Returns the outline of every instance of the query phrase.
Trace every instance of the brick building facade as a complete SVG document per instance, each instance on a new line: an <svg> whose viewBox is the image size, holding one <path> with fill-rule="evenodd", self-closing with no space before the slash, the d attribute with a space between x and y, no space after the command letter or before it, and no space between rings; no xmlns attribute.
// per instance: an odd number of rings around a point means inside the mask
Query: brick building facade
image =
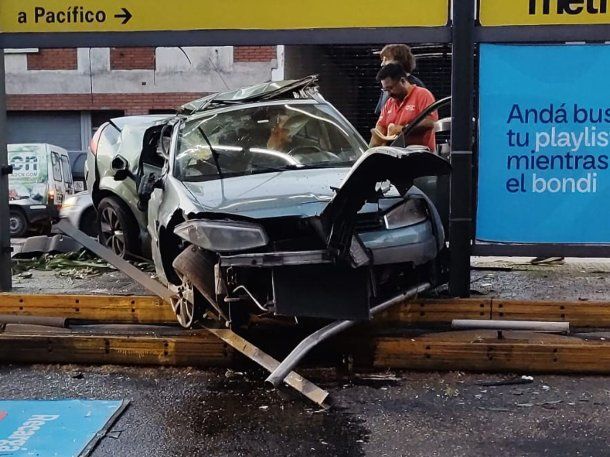
<svg viewBox="0 0 610 457"><path fill-rule="evenodd" d="M24 142L46 142L56 144L70 150L85 150L93 133L98 126L110 118L123 115L136 115L171 112L184 103L209 93L227 90L274 79L281 79L283 74L283 48L274 46L244 46L238 47L134 48L25 49L8 51L5 56L9 143Z"/></svg>

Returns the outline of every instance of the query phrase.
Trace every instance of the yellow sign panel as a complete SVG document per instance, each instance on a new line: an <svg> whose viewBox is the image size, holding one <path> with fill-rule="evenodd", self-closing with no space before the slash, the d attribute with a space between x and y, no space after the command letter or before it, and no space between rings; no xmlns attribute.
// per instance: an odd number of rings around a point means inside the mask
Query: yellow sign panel
<svg viewBox="0 0 610 457"><path fill-rule="evenodd" d="M539 25L568 25L591 24L610 24L610 0L480 0L480 21L483 26Z"/></svg>
<svg viewBox="0 0 610 457"><path fill-rule="evenodd" d="M0 0L0 31L6 33L35 32L108 32L216 30L279 30L401 27L444 26L448 20L448 0L401 0L390 5L374 0L179 0L174 2L165 0L35 0Z"/></svg>

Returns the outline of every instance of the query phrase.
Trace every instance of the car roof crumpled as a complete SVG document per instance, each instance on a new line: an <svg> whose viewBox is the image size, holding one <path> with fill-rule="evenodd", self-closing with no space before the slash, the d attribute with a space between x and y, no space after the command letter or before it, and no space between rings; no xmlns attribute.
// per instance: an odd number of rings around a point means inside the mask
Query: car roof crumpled
<svg viewBox="0 0 610 457"><path fill-rule="evenodd" d="M317 90L318 80L317 74L296 80L288 80L273 82L268 82L234 90L210 95L193 101L181 106L180 112L184 114L191 114L209 109L216 108L218 104L231 105L284 98L290 94L299 93L303 94L306 89L312 89Z"/></svg>

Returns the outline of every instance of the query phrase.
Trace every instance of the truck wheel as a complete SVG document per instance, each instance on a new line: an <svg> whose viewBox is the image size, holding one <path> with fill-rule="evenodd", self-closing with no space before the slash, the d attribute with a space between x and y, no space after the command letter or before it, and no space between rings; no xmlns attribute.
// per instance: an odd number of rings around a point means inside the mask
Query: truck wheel
<svg viewBox="0 0 610 457"><path fill-rule="evenodd" d="M27 232L28 228L28 223L27 219L22 211L17 209L11 209L9 218L10 232L11 237L22 237Z"/></svg>
<svg viewBox="0 0 610 457"><path fill-rule="evenodd" d="M130 254L138 255L140 251L139 240L139 227L133 216L113 197L103 198L98 206L98 219L97 224L100 243L113 251L114 253L123 258L129 258Z"/></svg>

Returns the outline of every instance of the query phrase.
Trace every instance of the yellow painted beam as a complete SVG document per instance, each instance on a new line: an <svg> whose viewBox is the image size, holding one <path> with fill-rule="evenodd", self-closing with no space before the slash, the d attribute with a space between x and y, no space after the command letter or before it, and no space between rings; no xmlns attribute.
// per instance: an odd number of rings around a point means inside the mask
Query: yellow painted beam
<svg viewBox="0 0 610 457"><path fill-rule="evenodd" d="M504 339L498 339L495 331L469 331L440 333L413 338L380 338L375 340L373 364L376 368L412 369L423 370L448 370L500 372L610 374L610 343L599 341L586 341L576 338L520 332L503 332Z"/></svg>
<svg viewBox="0 0 610 457"><path fill-rule="evenodd" d="M601 301L545 301L507 300L493 299L492 304L492 319L501 320L529 320L569 322L572 327L587 327L610 328L610 303Z"/></svg>
<svg viewBox="0 0 610 457"><path fill-rule="evenodd" d="M449 324L453 319L537 320L544 321L569 321L573 327L610 327L610 302L600 301L558 301L482 299L444 299L426 300L420 299L399 304L375 317L374 324L385 325ZM170 305L156 297L146 296L70 295L18 294L2 293L0 297L0 314L55 317L103 322L150 324L174 324L176 320Z"/></svg>
<svg viewBox="0 0 610 457"><path fill-rule="evenodd" d="M0 314L58 317L107 322L152 324L175 323L176 319L171 306L157 297L145 296L74 295L13 294L4 293L0 295Z"/></svg>
<svg viewBox="0 0 610 457"><path fill-rule="evenodd" d="M339 354L348 354L351 349L357 368L437 370L450 370L488 372L610 374L610 343L602 341L587 341L571 337L521 332L503 332L504 339L498 339L495 331L462 331L436 333L415 337L375 337L355 339L351 336L338 338L323 351L331 361ZM218 367L230 366L236 362L236 352L207 330L173 335L138 335L134 336L68 333L35 334L31 333L0 333L0 363L68 363Z"/></svg>
<svg viewBox="0 0 610 457"><path fill-rule="evenodd" d="M76 3L68 0L47 0L43 2L31 0L2 0L0 11L0 31L8 33L33 32L115 32L213 30L289 30L398 27L443 26L448 22L448 0L406 0L394 3L391 9L375 0L309 0L305 1L285 0L239 0L223 1L201 0L181 0L178 6L159 0L124 0L120 2L101 2L97 0L82 0Z"/></svg>
<svg viewBox="0 0 610 457"><path fill-rule="evenodd" d="M489 319L491 316L491 299L444 299L442 300L416 300L407 302L393 307L375 317L374 323L385 324L389 324L396 323L408 325L409 324L445 324L449 323L454 319Z"/></svg>
<svg viewBox="0 0 610 457"><path fill-rule="evenodd" d="M40 335L4 333L0 334L0 361L6 363L68 363L177 366L229 366L233 361L234 351L215 336L205 330L196 334L169 336L129 336L107 335L49 334Z"/></svg>

